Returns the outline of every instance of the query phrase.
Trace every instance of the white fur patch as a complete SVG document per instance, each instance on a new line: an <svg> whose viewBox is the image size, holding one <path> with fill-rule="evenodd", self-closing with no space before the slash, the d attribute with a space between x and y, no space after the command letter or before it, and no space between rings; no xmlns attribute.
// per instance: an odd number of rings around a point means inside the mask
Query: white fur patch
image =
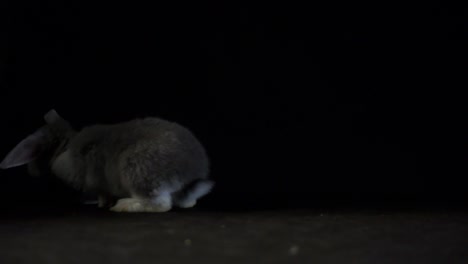
<svg viewBox="0 0 468 264"><path fill-rule="evenodd" d="M172 206L172 198L169 192L163 192L158 195L159 196L154 197L151 201L155 206L162 208L171 208Z"/></svg>
<svg viewBox="0 0 468 264"><path fill-rule="evenodd" d="M143 199L133 198L124 198L117 201L116 205L110 208L110 211L116 212L137 213L144 212L157 213L168 212L171 208L170 203L171 201L169 196L169 200L163 199L159 201Z"/></svg>
<svg viewBox="0 0 468 264"><path fill-rule="evenodd" d="M196 204L198 199L207 194L211 191L214 185L214 182L208 181L203 181L199 183L190 191L190 192L186 194L186 196L182 199L178 201L178 206L183 208L187 208L194 207Z"/></svg>
<svg viewBox="0 0 468 264"><path fill-rule="evenodd" d="M210 192L214 185L214 182L204 181L200 183L188 194L188 196L190 200L194 200L198 199L203 196L204 196Z"/></svg>

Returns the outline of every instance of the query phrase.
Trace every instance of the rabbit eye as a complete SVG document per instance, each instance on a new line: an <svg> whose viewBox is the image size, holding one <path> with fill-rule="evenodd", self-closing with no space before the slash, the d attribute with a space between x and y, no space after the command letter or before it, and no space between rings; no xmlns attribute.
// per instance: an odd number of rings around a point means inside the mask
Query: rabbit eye
<svg viewBox="0 0 468 264"><path fill-rule="evenodd" d="M85 155L90 152L95 148L96 143L94 142L89 142L89 143L85 145L81 148L80 153L81 155Z"/></svg>

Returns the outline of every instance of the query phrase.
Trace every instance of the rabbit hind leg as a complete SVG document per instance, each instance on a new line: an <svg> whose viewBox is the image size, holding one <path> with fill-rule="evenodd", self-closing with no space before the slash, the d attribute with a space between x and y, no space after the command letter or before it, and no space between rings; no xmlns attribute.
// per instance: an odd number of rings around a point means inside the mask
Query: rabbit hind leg
<svg viewBox="0 0 468 264"><path fill-rule="evenodd" d="M189 208L193 207L197 204L197 200L206 195L211 191L214 185L214 181L206 180L199 179L191 183L184 189L177 192L173 195L175 205L181 208Z"/></svg>

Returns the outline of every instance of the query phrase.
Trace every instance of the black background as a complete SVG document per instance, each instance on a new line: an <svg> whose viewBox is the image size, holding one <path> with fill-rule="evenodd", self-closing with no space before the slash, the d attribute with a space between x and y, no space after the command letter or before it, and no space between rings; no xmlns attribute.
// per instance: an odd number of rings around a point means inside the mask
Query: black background
<svg viewBox="0 0 468 264"><path fill-rule="evenodd" d="M205 202L241 204L315 204L320 200L349 200L362 196L364 201L414 199L435 201L466 199L466 125L463 91L466 87L467 31L466 9L436 1L417 3L328 3L291 4L257 3L230 5L214 1L210 3L157 3L129 1L12 1L3 3L1 45L1 119L3 124L0 145L1 155L5 155L15 144L42 124L44 113L53 107L77 128L96 123L111 123L152 115L178 122L190 128L205 145L212 161L212 176L217 182L216 190ZM23 167L1 172L0 196L15 201L63 201L70 191L57 183L29 177Z"/></svg>

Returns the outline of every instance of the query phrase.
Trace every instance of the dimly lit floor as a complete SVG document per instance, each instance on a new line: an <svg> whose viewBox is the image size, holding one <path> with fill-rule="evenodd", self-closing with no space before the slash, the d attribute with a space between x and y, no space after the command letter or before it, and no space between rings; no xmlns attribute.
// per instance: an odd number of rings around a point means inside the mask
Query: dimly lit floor
<svg viewBox="0 0 468 264"><path fill-rule="evenodd" d="M3 212L0 222L0 264L17 263L168 263L450 263L468 263L468 212L464 210L425 209L421 210L331 208L301 209L238 210L218 211L204 208L158 214L119 214L100 211L91 206L62 209L52 208L8 209Z"/></svg>

